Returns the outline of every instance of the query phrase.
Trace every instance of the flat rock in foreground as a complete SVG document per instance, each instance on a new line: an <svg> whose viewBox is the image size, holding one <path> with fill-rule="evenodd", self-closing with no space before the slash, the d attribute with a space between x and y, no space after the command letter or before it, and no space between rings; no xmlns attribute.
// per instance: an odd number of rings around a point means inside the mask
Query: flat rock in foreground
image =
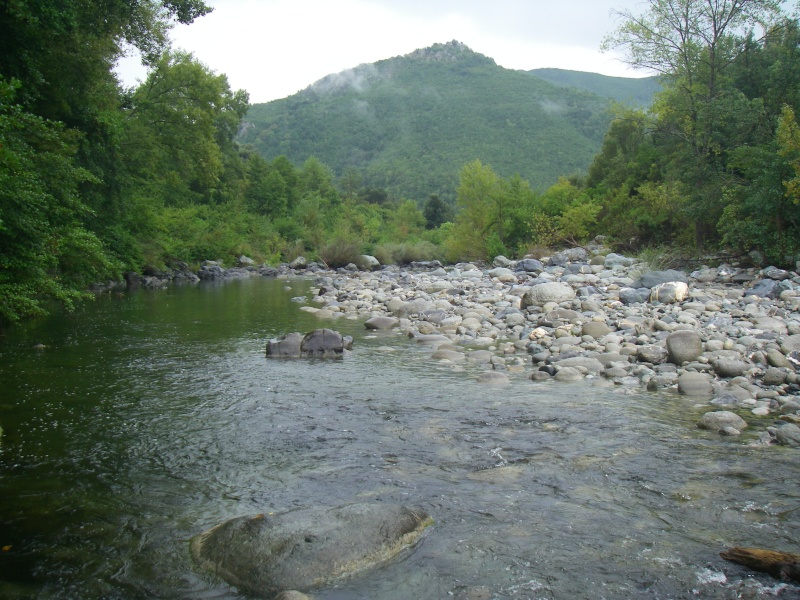
<svg viewBox="0 0 800 600"><path fill-rule="evenodd" d="M417 543L432 519L426 512L399 505L380 503L360 503L336 507L320 507L295 510L274 515L258 514L231 519L193 538L190 543L191 554L200 566L218 575L230 584L256 596L270 597L285 590L309 590L331 584L340 579L351 576L385 563Z"/></svg>

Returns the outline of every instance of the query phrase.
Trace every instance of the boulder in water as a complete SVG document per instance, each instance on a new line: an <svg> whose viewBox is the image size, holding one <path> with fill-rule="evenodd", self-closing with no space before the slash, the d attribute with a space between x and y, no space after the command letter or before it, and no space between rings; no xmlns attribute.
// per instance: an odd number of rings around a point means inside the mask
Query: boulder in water
<svg viewBox="0 0 800 600"><path fill-rule="evenodd" d="M216 574L232 585L254 595L271 597L285 590L305 591L333 584L340 580L376 567L415 545L433 520L425 511L388 503L360 503L336 507L319 507L295 510L274 515L261 514L233 518L191 539L190 546L191 554L200 566Z"/></svg>

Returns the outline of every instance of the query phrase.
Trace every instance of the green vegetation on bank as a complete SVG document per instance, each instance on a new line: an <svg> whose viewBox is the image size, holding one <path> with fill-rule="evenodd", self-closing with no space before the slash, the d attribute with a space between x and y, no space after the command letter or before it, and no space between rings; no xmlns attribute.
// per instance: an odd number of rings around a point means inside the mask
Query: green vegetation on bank
<svg viewBox="0 0 800 600"><path fill-rule="evenodd" d="M650 108L618 106L608 113L607 101L587 92L548 84L527 73L507 71L458 43L445 44L329 77L287 100L250 108L246 92L230 90L226 76L214 73L188 54L171 50L166 35L172 22L189 23L210 10L201 0L110 0L100 12L91 0L22 0L0 6L0 323L42 313L53 299L70 308L93 284L119 279L124 272L158 270L215 258L230 263L243 254L271 265L304 254L336 268L367 252L387 264L421 260L487 260L498 254L520 256L563 243L581 243L600 233L627 249L663 244L708 249L724 247L743 254L757 249L775 264L793 263L800 251L800 27L776 0L744 0L703 11L691 0L649 0L643 15L627 14L606 43L626 48L631 63L658 71L663 88ZM122 88L113 72L115 61L131 44L141 50L150 69L147 79L133 89ZM667 17L683 7L686 21L676 24ZM260 119L271 126L269 135L253 125Z"/></svg>

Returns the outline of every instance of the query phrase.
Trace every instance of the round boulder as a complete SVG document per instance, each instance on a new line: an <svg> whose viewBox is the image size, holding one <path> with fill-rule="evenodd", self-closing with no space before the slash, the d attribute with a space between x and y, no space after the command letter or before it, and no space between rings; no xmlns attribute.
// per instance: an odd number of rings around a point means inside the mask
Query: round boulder
<svg viewBox="0 0 800 600"><path fill-rule="evenodd" d="M546 282L531 287L524 295L521 302L521 307L523 310L529 306L543 306L549 302L553 302L557 304L574 300L576 297L575 291L567 284L559 282Z"/></svg>
<svg viewBox="0 0 800 600"><path fill-rule="evenodd" d="M373 330L388 330L398 326L400 321L396 318L387 316L375 316L366 321L365 324L366 329Z"/></svg>
<svg viewBox="0 0 800 600"><path fill-rule="evenodd" d="M683 394L691 396L710 396L713 392L713 388L710 380L705 374L696 372L687 372L682 374L678 378L678 391Z"/></svg>
<svg viewBox="0 0 800 600"><path fill-rule="evenodd" d="M729 411L713 411L704 414L697 424L699 428L715 431L730 431L730 428L741 431L743 429L748 427L748 424L740 417L734 413Z"/></svg>
<svg viewBox="0 0 800 600"><path fill-rule="evenodd" d="M431 518L425 511L387 503L362 503L336 507L321 507L295 510L275 515L252 515L230 519L190 540L191 554L199 565L246 592L258 596L275 595L287 590L305 591L332 584L337 581L375 567L390 560L419 541L426 527L433 523Z"/></svg>
<svg viewBox="0 0 800 600"><path fill-rule="evenodd" d="M679 365L694 360L701 355L703 351L702 340L698 333L691 331L678 331L669 335L666 339L666 346L670 362Z"/></svg>

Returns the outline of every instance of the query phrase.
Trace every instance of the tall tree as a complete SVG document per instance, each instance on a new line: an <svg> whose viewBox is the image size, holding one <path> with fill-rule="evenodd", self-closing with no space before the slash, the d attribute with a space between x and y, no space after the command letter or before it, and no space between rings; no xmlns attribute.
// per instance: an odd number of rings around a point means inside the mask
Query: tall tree
<svg viewBox="0 0 800 600"><path fill-rule="evenodd" d="M663 75L666 87L655 106L659 131L673 146L673 172L684 185L684 192L692 198L687 207L696 222L696 243L701 247L705 237L721 213L725 146L734 143L731 138L752 125L753 113L757 108L732 83L731 67L755 34L766 34L780 17L782 0L647 0L646 10L640 15L628 10L617 12L623 23L604 42L604 49L623 47L627 52L627 62L633 66L653 70ZM730 130L732 124L739 128L738 132Z"/></svg>

